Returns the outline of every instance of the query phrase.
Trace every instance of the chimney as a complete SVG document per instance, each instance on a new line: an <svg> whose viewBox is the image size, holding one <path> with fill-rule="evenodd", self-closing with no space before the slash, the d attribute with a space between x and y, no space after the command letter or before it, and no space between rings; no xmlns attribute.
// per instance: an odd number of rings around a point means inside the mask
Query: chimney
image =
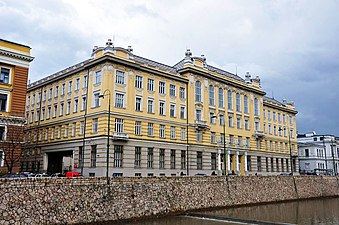
<svg viewBox="0 0 339 225"><path fill-rule="evenodd" d="M127 51L131 53L133 53L133 50L131 46L128 46Z"/></svg>
<svg viewBox="0 0 339 225"><path fill-rule="evenodd" d="M245 82L249 84L251 83L251 77L250 72L246 72L245 78Z"/></svg>

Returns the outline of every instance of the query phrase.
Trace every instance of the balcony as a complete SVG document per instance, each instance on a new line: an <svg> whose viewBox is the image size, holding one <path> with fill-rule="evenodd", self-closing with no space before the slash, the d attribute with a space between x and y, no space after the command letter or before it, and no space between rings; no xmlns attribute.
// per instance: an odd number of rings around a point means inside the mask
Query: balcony
<svg viewBox="0 0 339 225"><path fill-rule="evenodd" d="M118 132L114 132L113 135L113 140L127 141L128 139L128 134L126 133Z"/></svg>
<svg viewBox="0 0 339 225"><path fill-rule="evenodd" d="M208 126L206 121L199 120L195 120L195 121L194 125L196 129L202 129L204 130L209 129L209 126Z"/></svg>
<svg viewBox="0 0 339 225"><path fill-rule="evenodd" d="M256 130L254 134L252 135L256 138L263 138L264 136L264 132L259 130Z"/></svg>

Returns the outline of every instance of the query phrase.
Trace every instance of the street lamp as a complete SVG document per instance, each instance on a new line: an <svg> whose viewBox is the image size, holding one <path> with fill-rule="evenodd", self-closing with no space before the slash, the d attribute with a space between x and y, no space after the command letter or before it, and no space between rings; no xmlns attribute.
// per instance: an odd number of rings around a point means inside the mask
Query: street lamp
<svg viewBox="0 0 339 225"><path fill-rule="evenodd" d="M107 141L106 164L106 174L107 184L109 184L109 152L110 144L109 140L110 134L110 122L111 98L111 93L109 89L107 89L102 93L104 94L99 95L99 98L105 98L103 97L108 95L108 119L107 136Z"/></svg>
<svg viewBox="0 0 339 225"><path fill-rule="evenodd" d="M293 158L292 153L291 142L290 138L291 134L290 135L290 130L288 130L288 141L289 145L290 159L290 164L292 177L294 175L293 166ZM280 126L279 129L279 131L282 131L283 130Z"/></svg>
<svg viewBox="0 0 339 225"><path fill-rule="evenodd" d="M224 153L224 160L223 158L224 164L224 169L222 171L222 175L226 176L226 170L227 172L226 165L226 131L225 116L224 116L222 121L223 125L223 138L224 136L223 140L224 139L223 143ZM217 116L215 115L210 118L217 118ZM220 119L220 114L219 117Z"/></svg>

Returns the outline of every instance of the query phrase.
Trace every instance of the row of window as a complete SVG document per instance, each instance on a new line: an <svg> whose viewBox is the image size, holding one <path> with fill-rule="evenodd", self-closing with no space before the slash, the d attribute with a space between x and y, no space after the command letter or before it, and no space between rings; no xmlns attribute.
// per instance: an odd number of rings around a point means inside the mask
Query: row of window
<svg viewBox="0 0 339 225"><path fill-rule="evenodd" d="M236 127L239 129L245 128L246 130L250 130L249 118L247 117L244 118L244 121L241 116L236 116ZM216 120L218 116L219 120L219 125L222 126L223 126L225 122L226 122L223 114L216 116L214 112L210 112L210 124L216 124ZM228 114L228 127L230 128L234 128L234 117L232 114ZM198 121L202 121L202 109L196 109L195 113L196 115L196 120ZM255 130L259 130L260 129L260 125L259 121L255 121L254 127L255 125Z"/></svg>
<svg viewBox="0 0 339 225"><path fill-rule="evenodd" d="M266 129L266 125L264 122L264 133L272 135L272 134L276 136L282 136L287 137L287 131L286 127L283 127L274 125L268 124L268 130ZM294 130L293 128L289 130L289 134L291 138L294 138ZM273 128L273 133L272 130L272 126Z"/></svg>
<svg viewBox="0 0 339 225"><path fill-rule="evenodd" d="M263 110L264 115L264 119L272 120L274 121L278 121L279 123L284 122L282 123L286 123L286 116L285 114L277 113L274 111L271 112L271 110L267 110L267 116L266 113L266 109ZM287 114L287 119L288 117L290 121L289 121L292 126L293 122L293 117L288 115Z"/></svg>
<svg viewBox="0 0 339 225"><path fill-rule="evenodd" d="M266 172L291 172L290 169L289 165L290 161L289 159L268 157L265 157L265 162ZM259 156L257 158L257 170L258 172L262 172L262 158L263 157ZM295 168L295 163L293 163L293 164ZM295 171L296 169L294 168L293 170Z"/></svg>

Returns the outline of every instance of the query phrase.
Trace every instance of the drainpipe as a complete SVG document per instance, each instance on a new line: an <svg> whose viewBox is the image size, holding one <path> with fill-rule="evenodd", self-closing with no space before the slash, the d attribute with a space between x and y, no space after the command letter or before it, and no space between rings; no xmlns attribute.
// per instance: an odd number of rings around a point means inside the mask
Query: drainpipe
<svg viewBox="0 0 339 225"><path fill-rule="evenodd" d="M89 69L87 69L87 78L86 101L85 107L84 120L83 140L82 147L81 164L81 175L83 175L84 163L85 146L86 132L87 113L87 108L89 97L88 99L89 82Z"/></svg>
<svg viewBox="0 0 339 225"><path fill-rule="evenodd" d="M188 114L189 116L188 111L189 113L188 109L189 105L188 92L188 83L186 83L186 148L187 160L186 171L187 169L186 173L188 177L189 175L189 138L188 140L189 136L189 129Z"/></svg>

